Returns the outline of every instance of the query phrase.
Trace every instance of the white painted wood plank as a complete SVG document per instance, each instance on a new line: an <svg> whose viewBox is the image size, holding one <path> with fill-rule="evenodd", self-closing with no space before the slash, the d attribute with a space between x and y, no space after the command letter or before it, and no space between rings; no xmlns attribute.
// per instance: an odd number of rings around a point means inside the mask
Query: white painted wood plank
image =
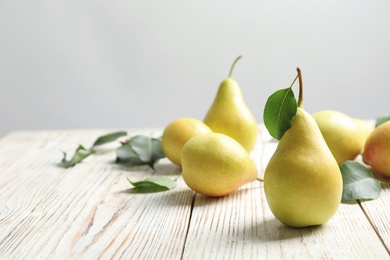
<svg viewBox="0 0 390 260"><path fill-rule="evenodd" d="M130 187L126 179L139 180L154 174L175 177L180 175L180 168L173 165L165 159L158 164L155 172L145 166L130 168L113 164L114 156L109 154L89 158L74 168L64 169L57 167L62 149L72 153L79 143L88 147L98 136L111 131L93 130L74 131L26 132L13 133L0 140L0 257L13 258L24 258L89 259L101 258L150 259L199 259L203 258L230 259L270 259L279 258L316 259L321 258L388 259L388 253L358 204L341 206L335 217L324 226L300 229L288 228L276 220L268 208L264 195L262 183L254 182L223 198L213 199L197 195L191 217L191 211L194 194L179 177L177 188L167 192L151 194L134 194L127 192ZM277 144L271 141L265 129L261 128L260 142L252 155L258 163L259 175L262 176L265 166ZM374 209L384 206L382 211L365 208L377 222L378 229L385 239L388 234L388 202L376 200L380 205L371 204ZM161 132L148 129L131 132L158 136Z"/></svg>
<svg viewBox="0 0 390 260"><path fill-rule="evenodd" d="M358 205L341 205L339 211L329 222L322 226L305 228L290 228L280 223L272 214L268 207L261 182L254 182L225 197L219 198L209 198L197 194L184 254L184 259L389 259L388 254L363 212ZM252 154L253 158L262 158L258 167L261 175L266 163L276 147L276 142L269 142L270 138L262 128L260 140L266 141L261 145L256 147Z"/></svg>
<svg viewBox="0 0 390 260"><path fill-rule="evenodd" d="M84 259L106 258L145 259L180 259L187 231L193 197L193 192L187 188L181 178L178 181L178 187L172 191L150 194L133 194L128 191L131 186L126 179L128 177L135 181L154 175L176 177L180 175L180 168L173 165L165 159L157 163L155 172L146 166L134 167L119 166L111 162L116 157L109 154L89 158L75 167L67 169L60 168L56 165L61 159L61 148L72 153L79 143L89 146L96 137L108 131L73 131L69 132L60 132L14 133L0 140L0 256L10 258L46 258L67 259L71 258ZM146 132L152 136L159 133Z"/></svg>
<svg viewBox="0 0 390 260"><path fill-rule="evenodd" d="M379 198L373 200L360 202L360 204L367 216L370 220L374 228L377 232L381 238L390 255L390 193L390 178L380 177L379 178L382 182L382 189Z"/></svg>

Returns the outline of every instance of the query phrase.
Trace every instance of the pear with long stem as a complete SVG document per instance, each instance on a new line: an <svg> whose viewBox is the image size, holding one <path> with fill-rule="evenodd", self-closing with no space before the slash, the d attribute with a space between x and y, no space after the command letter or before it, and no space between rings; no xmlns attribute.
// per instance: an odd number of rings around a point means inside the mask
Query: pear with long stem
<svg viewBox="0 0 390 260"><path fill-rule="evenodd" d="M288 226L300 227L324 224L335 214L339 206L341 199L343 186L341 173L338 165L327 145L313 117L303 109L303 83L301 70L297 68L299 83L299 93L297 113L293 119L291 127L284 133L279 142L276 150L267 165L264 175L264 190L268 204L275 217Z"/></svg>
<svg viewBox="0 0 390 260"><path fill-rule="evenodd" d="M204 119L204 123L210 127L215 132L224 134L230 136L238 142L249 152L252 150L256 142L258 134L258 128L257 123L252 113L245 102L239 84L231 77L236 63L241 57L240 55L233 63L228 76L220 85L215 98L211 106Z"/></svg>

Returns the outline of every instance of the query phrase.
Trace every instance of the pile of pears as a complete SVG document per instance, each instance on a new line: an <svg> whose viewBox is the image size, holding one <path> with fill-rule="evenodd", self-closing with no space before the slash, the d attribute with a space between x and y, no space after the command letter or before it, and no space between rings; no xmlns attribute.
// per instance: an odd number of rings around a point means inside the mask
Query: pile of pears
<svg viewBox="0 0 390 260"><path fill-rule="evenodd" d="M360 155L362 160L366 165L369 165L371 169L377 176L390 177L390 121L386 121L378 123L351 117L346 114L332 110L324 110L314 113L313 115L329 148L339 165L351 160L356 160Z"/></svg>
<svg viewBox="0 0 390 260"><path fill-rule="evenodd" d="M227 195L247 183L254 181L257 176L257 168L250 155L256 143L258 134L258 125L252 113L245 102L239 84L232 77L234 66L241 57L240 55L232 64L229 75L220 85L214 100L203 121L192 118L179 118L167 125L162 136L161 143L164 154L174 163L182 167L182 175L185 182L191 189L206 196L217 197Z"/></svg>
<svg viewBox="0 0 390 260"><path fill-rule="evenodd" d="M291 120L291 125L280 138L276 150L266 166L263 180L258 177L257 167L250 154L256 143L258 135L258 126L254 117L245 102L239 85L232 77L234 67L240 56L232 64L229 75L220 85L214 100L203 121L192 118L180 118L173 121L165 127L161 141L163 152L169 160L182 168L183 181L194 191L209 197L221 197L233 192L242 186L257 179L264 182L264 191L268 205L275 217L287 226L300 227L325 224L336 213L340 204L343 190L342 176L339 165L348 160L352 160L362 153L368 137L373 131L373 127L362 120L353 118L335 111L322 111L311 115L303 109L303 87L301 71L297 68L299 83L299 95L295 115Z"/></svg>

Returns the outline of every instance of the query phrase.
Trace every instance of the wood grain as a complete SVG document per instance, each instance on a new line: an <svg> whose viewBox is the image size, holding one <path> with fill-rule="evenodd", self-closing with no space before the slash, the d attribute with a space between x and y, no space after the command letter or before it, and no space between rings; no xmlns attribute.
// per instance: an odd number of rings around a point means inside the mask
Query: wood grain
<svg viewBox="0 0 390 260"><path fill-rule="evenodd" d="M94 155L72 168L65 169L58 166L63 150L71 155L79 144L89 147L97 137L115 130L75 130L65 131L13 132L0 140L0 258L15 259L25 258L86 259L297 259L389 259L389 187L385 185L380 198L372 201L352 204L342 204L336 215L324 226L296 229L287 227L274 218L268 207L261 182L257 181L247 184L228 196L220 198L209 198L195 193L188 188L181 177L181 169L165 159L159 161L154 170L146 166L130 167L113 163L116 156L112 153ZM166 192L143 194L132 193L128 178L134 181L141 180L152 175L177 178L177 188ZM264 127L260 127L259 140L251 155L257 164L259 177L263 176L264 169L277 144L267 133ZM132 129L128 135L143 134L155 137L161 135L161 129Z"/></svg>
<svg viewBox="0 0 390 260"><path fill-rule="evenodd" d="M86 131L78 131L70 133L16 133L5 138L1 142L7 151L1 149L0 167L1 171L0 190L1 197L0 224L0 256L6 256L10 258L44 258L57 257L62 259L73 258L122 258L133 259L137 258L152 259L157 258L180 259L187 231L193 197L193 192L188 189L182 181L178 181L178 187L174 190L162 193L144 194L134 194L130 192L131 186L126 178L138 180L157 174L176 178L181 173L179 168L164 160L157 165L155 172L146 166L134 167L119 166L112 163L113 157L107 154L97 158L90 158L73 168L65 169L56 166L62 156L59 149L75 148L78 143L90 144L102 132Z"/></svg>
<svg viewBox="0 0 390 260"><path fill-rule="evenodd" d="M196 196L190 227L184 254L184 259L327 259L388 259L389 255L358 204L350 205L341 204L338 213L329 222L322 226L305 228L289 228L278 221L269 209L265 197L262 183L257 182L246 185L231 195L221 198L208 198L200 195ZM262 165L258 165L260 177L266 164L276 147L276 143L272 140L262 128L260 140L265 142L257 146L252 154L253 158L261 158Z"/></svg>
<svg viewBox="0 0 390 260"><path fill-rule="evenodd" d="M373 227L380 237L387 250L390 256L390 178L379 177L382 182L382 189L379 198L374 200L366 201L359 202L362 208L369 219Z"/></svg>

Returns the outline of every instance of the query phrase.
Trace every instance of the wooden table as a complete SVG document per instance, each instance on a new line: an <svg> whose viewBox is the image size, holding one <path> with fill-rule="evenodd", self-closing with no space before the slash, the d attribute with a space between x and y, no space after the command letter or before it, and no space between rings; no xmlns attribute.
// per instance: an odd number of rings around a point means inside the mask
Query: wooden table
<svg viewBox="0 0 390 260"><path fill-rule="evenodd" d="M334 217L324 225L310 228L289 228L274 218L267 205L262 183L258 181L248 184L228 196L217 198L209 198L192 192L182 180L180 168L163 159L157 163L155 171L147 166L131 167L114 163L115 153L91 157L72 168L62 168L57 165L62 157L62 150L72 154L79 143L89 147L97 137L113 131L109 130L79 130L67 131L14 132L0 139L0 258L13 259L49 258L54 259L120 259L333 259L390 259L390 189L388 183L384 185L379 199L351 204L342 204ZM131 186L126 179L141 180L152 175L178 177L176 189L158 193L139 194L130 192ZM260 176L277 145L261 125L257 147L251 154L257 163ZM129 135L144 134L156 137L161 135L161 129L134 129L129 131Z"/></svg>

